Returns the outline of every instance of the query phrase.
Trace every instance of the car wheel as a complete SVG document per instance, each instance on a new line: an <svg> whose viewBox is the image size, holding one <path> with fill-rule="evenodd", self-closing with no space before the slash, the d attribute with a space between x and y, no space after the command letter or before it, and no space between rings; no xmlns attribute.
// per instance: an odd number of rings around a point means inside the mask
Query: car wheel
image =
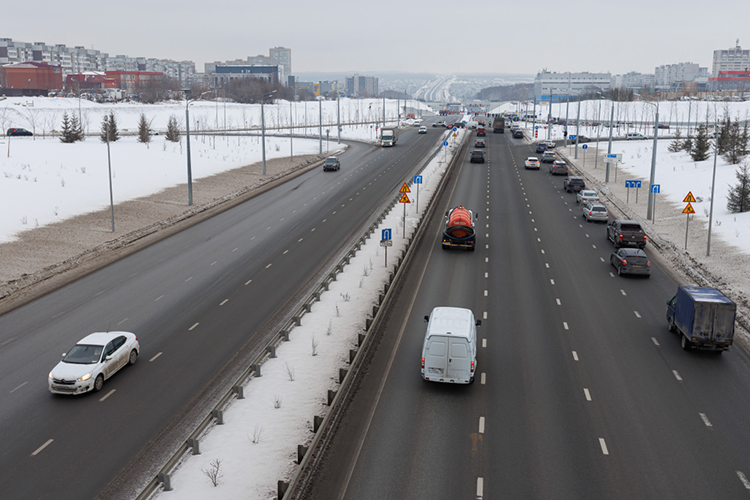
<svg viewBox="0 0 750 500"><path fill-rule="evenodd" d="M676 332L676 328L673 319L669 319L671 320L668 320L668 328L670 332L674 333Z"/></svg>
<svg viewBox="0 0 750 500"><path fill-rule="evenodd" d="M132 365L136 363L138 354L136 350L135 349L130 352L129 359L128 361L129 365Z"/></svg>
<svg viewBox="0 0 750 500"><path fill-rule="evenodd" d="M692 346L692 343L683 335L681 338L681 346L683 350L690 350Z"/></svg>
<svg viewBox="0 0 750 500"><path fill-rule="evenodd" d="M93 388L94 392L98 392L102 389L104 381L104 378L102 374L100 374L96 377L95 381L94 386Z"/></svg>

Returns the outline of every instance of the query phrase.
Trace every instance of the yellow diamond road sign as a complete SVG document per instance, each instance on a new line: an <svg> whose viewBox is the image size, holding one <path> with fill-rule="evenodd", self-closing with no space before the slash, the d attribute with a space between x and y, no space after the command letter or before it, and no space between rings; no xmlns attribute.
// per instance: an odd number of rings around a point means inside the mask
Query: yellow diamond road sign
<svg viewBox="0 0 750 500"><path fill-rule="evenodd" d="M399 203L410 203L410 201L407 195L407 194L404 193L401 198L400 197Z"/></svg>
<svg viewBox="0 0 750 500"><path fill-rule="evenodd" d="M694 214L695 212L695 211L691 204L689 202L682 213L689 214Z"/></svg>
<svg viewBox="0 0 750 500"><path fill-rule="evenodd" d="M691 203L696 202L696 200L693 195L691 191L686 195L686 196L683 201L683 202L687 203Z"/></svg>
<svg viewBox="0 0 750 500"><path fill-rule="evenodd" d="M411 192L409 186L405 183L404 183L399 192L402 193L409 193Z"/></svg>

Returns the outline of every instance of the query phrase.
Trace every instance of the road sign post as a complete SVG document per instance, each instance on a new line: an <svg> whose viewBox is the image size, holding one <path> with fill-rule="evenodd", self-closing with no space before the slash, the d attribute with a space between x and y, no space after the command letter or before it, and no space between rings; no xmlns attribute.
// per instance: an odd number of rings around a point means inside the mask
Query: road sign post
<svg viewBox="0 0 750 500"><path fill-rule="evenodd" d="M422 183L423 179L422 175L415 175L414 178L414 185L415 183L417 187L416 196L416 212L419 213L419 188Z"/></svg>
<svg viewBox="0 0 750 500"><path fill-rule="evenodd" d="M400 199L399 198L399 203L402 203L404 205L403 226L403 237L405 240L406 222L406 207L410 202L407 193L411 192L409 187L408 187L407 183L404 183L399 191L402 195Z"/></svg>
<svg viewBox="0 0 750 500"><path fill-rule="evenodd" d="M655 223L655 213L656 197L655 195L660 193L660 184L654 184L650 186L650 192L654 194L653 198L652 215L652 222Z"/></svg>
<svg viewBox="0 0 750 500"><path fill-rule="evenodd" d="M687 249L688 238L688 234L690 215L695 213L695 211L691 204L692 203L688 203L684 210L683 209L683 213L687 214L686 227L685 247L683 248Z"/></svg>
<svg viewBox="0 0 750 500"><path fill-rule="evenodd" d="M586 156L586 151L588 148L588 147L585 143L582 147L583 151L583 167L585 170Z"/></svg>
<svg viewBox="0 0 750 500"><path fill-rule="evenodd" d="M387 250L389 246L392 246L392 231L389 227L385 229L382 229L381 233L382 233L380 245L384 247L385 257L385 266L387 269Z"/></svg>

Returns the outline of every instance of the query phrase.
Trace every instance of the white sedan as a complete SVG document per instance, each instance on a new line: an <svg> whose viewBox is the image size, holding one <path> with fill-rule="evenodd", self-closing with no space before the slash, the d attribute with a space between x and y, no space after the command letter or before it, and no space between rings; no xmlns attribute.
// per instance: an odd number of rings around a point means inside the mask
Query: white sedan
<svg viewBox="0 0 750 500"><path fill-rule="evenodd" d="M591 202L599 202L600 200L597 192L592 190L582 190L577 193L576 198L576 202L582 205Z"/></svg>
<svg viewBox="0 0 750 500"><path fill-rule="evenodd" d="M126 365L135 363L139 353L140 347L136 334L118 331L93 333L80 340L68 353L63 353L63 359L53 368L48 377L49 390L56 394L79 394L91 391L95 392L102 389L104 381L109 378Z"/></svg>
<svg viewBox="0 0 750 500"><path fill-rule="evenodd" d="M540 169L540 163L538 158L536 157L528 157L525 162L525 169Z"/></svg>

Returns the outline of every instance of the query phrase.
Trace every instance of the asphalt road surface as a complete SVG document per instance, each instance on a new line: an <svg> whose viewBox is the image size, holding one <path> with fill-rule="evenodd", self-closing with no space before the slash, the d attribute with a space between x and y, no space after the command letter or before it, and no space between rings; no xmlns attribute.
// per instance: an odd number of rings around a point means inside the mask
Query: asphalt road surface
<svg viewBox="0 0 750 500"><path fill-rule="evenodd" d="M0 499L70 499L132 497L137 474L159 466L157 452L169 454L231 381L230 375L241 369L239 361L252 359L290 312L289 308L374 217L377 209L393 198L421 161L436 148L442 128L420 136L415 129L403 132L395 148L382 148L356 143L341 157L342 169L334 173L316 169L214 217L125 258L0 318L0 377L5 385L0 397L0 426L3 442L0 451ZM55 396L47 391L47 374L65 352L87 334L104 330L124 330L136 333L142 346L139 361L105 382L102 392L75 397Z"/></svg>
<svg viewBox="0 0 750 500"><path fill-rule="evenodd" d="M651 279L617 276L608 259L614 247L606 240L605 224L586 223L573 195L562 191L563 178L549 175L545 163L540 171L524 170L523 161L534 152L509 134L487 134L487 164L470 164L467 157L445 192L387 320L366 376L354 397L305 498L310 499L563 499L741 499L750 497L750 400L750 359L737 347L725 354L681 350L678 337L667 330L664 303L674 295L678 283L653 255ZM424 382L418 373L425 326L422 318L436 306L468 307L481 320L476 382L470 387ZM474 253L440 249L442 212L460 203L479 212L477 248Z"/></svg>

